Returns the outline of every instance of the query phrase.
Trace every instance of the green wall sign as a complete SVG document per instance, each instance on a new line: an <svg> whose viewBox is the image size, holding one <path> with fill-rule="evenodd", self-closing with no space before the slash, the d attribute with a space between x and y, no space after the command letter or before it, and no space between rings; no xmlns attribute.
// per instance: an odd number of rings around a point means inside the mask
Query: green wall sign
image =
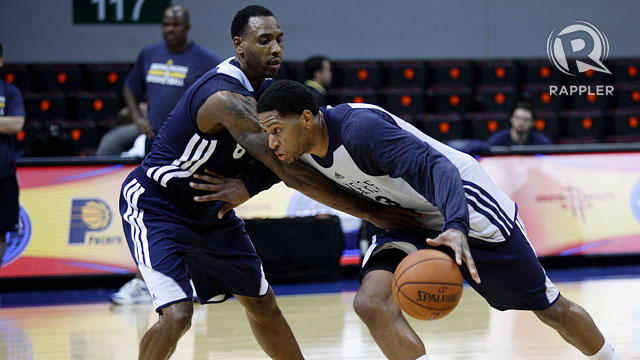
<svg viewBox="0 0 640 360"><path fill-rule="evenodd" d="M171 4L171 0L73 0L73 24L161 24L164 10Z"/></svg>

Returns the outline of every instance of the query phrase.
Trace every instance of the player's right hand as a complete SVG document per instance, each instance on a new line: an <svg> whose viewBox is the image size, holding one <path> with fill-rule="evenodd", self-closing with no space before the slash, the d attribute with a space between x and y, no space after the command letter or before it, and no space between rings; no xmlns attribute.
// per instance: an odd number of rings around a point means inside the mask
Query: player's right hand
<svg viewBox="0 0 640 360"><path fill-rule="evenodd" d="M204 170L208 175L193 174L194 178L205 181L205 183L191 182L190 187L208 192L208 194L193 197L196 202L216 201L222 201L227 202L219 209L218 217L221 219L228 211L250 199L250 196L242 180L235 178L228 178L209 170Z"/></svg>

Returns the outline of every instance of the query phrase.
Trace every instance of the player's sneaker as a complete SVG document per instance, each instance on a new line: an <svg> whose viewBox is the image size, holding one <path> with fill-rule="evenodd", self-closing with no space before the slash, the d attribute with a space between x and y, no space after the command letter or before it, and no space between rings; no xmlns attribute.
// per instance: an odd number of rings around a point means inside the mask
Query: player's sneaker
<svg viewBox="0 0 640 360"><path fill-rule="evenodd" d="M145 283L141 280L136 277L121 287L118 292L115 293L110 296L110 301L116 304L123 305L142 303L147 303L152 301L152 299L148 289Z"/></svg>

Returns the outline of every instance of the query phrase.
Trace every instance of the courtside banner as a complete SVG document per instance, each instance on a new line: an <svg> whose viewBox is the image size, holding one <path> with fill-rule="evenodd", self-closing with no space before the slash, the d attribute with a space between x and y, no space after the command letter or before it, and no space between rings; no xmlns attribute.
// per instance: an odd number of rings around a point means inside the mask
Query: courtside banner
<svg viewBox="0 0 640 360"><path fill-rule="evenodd" d="M640 153L606 153L594 154L521 156L515 155L480 158L483 167L504 192L518 203L518 211L525 224L529 237L539 256L560 256L582 254L607 254L640 253ZM20 230L9 234L8 245L0 277L18 277L109 274L129 274L136 270L122 232L121 220L118 209L121 184L128 174L137 165L69 165L65 166L18 166L21 210ZM361 223L360 220L321 205L280 183L261 193L235 210L241 218L276 218L314 215L328 213L340 216L345 237L345 248L355 248Z"/></svg>
<svg viewBox="0 0 640 360"><path fill-rule="evenodd" d="M135 165L83 165L81 166L27 166L18 168L21 211L19 231L9 234L7 250L4 259L4 266L0 272L0 277L16 277L129 273L135 272L135 265L130 254L124 237L118 208L120 187L124 179Z"/></svg>
<svg viewBox="0 0 640 360"><path fill-rule="evenodd" d="M603 153L598 154L543 155L531 156L501 156L481 158L480 163L502 190L518 204L518 211L525 224L528 235L539 256L561 256L579 254L609 254L640 253L640 153Z"/></svg>

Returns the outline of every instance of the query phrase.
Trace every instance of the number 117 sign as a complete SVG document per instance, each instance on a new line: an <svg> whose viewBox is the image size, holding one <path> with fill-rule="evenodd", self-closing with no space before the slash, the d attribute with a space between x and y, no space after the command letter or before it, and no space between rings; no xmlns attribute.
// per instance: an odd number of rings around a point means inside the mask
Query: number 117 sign
<svg viewBox="0 0 640 360"><path fill-rule="evenodd" d="M162 22L162 16L164 11L170 4L172 0L73 0L73 24L158 24Z"/></svg>

